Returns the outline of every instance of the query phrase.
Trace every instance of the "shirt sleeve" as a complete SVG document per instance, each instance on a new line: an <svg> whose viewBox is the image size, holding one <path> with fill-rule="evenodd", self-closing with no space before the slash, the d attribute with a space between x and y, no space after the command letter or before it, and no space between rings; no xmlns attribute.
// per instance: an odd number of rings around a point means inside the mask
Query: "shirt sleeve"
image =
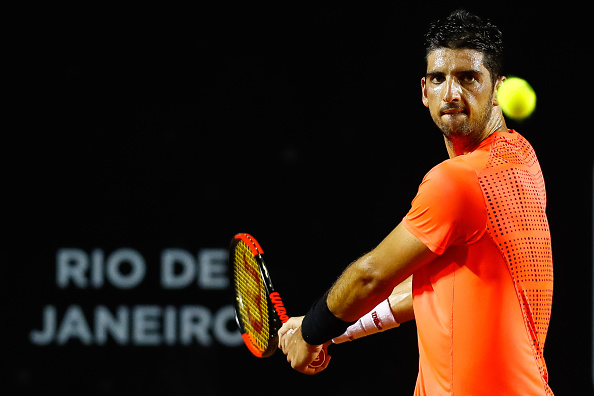
<svg viewBox="0 0 594 396"><path fill-rule="evenodd" d="M473 170L452 161L444 161L426 174L412 203L412 207L403 220L404 227L434 252L441 255L451 245L471 244L478 241L483 235L486 230L487 213L482 192L476 174Z"/></svg>

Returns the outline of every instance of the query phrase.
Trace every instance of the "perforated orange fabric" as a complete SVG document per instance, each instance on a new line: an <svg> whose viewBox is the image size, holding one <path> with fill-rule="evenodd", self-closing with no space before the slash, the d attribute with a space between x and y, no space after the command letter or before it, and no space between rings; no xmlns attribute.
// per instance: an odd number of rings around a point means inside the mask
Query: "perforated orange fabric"
<svg viewBox="0 0 594 396"><path fill-rule="evenodd" d="M403 223L408 230L440 257L413 274L413 300L419 340L419 371L415 395L479 394L484 395L551 395L543 351L551 310L553 279L550 235L545 211L546 196L543 178L534 150L519 133L512 131L492 134L472 153L445 161L434 168L426 175Z"/></svg>
<svg viewBox="0 0 594 396"><path fill-rule="evenodd" d="M553 272L551 242L549 227L546 215L546 194L543 176L535 153L528 141L517 133L517 139L510 139L505 136L495 137L492 144L491 155L486 167L480 175L479 180L487 206L488 217L487 230L503 255L508 266L521 305L526 328L530 335L539 370L544 380L548 382L548 374L543 354L544 346L551 313L553 290Z"/></svg>

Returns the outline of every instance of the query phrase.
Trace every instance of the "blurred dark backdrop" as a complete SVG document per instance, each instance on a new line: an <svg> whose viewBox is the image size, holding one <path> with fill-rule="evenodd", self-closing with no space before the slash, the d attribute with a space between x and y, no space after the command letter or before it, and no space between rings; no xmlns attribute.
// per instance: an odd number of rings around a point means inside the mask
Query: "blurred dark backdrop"
<svg viewBox="0 0 594 396"><path fill-rule="evenodd" d="M392 387L397 394L413 394L418 362L415 324L407 323L395 330L334 348L332 365L319 376L307 377L292 371L280 353L269 359L257 360L240 344L228 311L231 298L220 256L235 232L251 232L263 244L276 288L282 292L290 313L301 314L326 290L347 264L376 245L405 215L424 173L447 157L441 136L420 100L420 79L424 72L423 34L432 20L447 15L456 5L418 3L382 2L363 5L210 5L184 9L164 8L37 7L20 13L10 22L6 80L9 86L5 110L11 122L4 133L6 240L3 250L3 349L5 394L39 394L52 389L66 395L142 394L153 393L180 395L238 392L262 373L271 377L262 386L278 386L302 392L329 388L349 395L375 387ZM528 121L507 123L528 138L537 151L546 180L555 269L554 307L545 351L552 389L559 395L582 395L592 391L592 185L591 126L587 119L589 71L584 58L579 8L550 9L500 4L465 7L501 26L507 47L506 74L527 78L538 94L537 110ZM172 248L192 255L197 275L189 285L175 290L162 286L162 254ZM105 264L124 248L141 258L145 274L133 287L121 288L109 282ZM61 249L82 253L89 261L85 285L59 282L57 255ZM127 341L99 337L97 311L112 312L112 320L128 332ZM66 338L39 345L32 334L41 331L46 310L56 310L56 331ZM189 306L195 326L206 326L207 335L182 343L182 311ZM119 268L121 278L131 277L138 268L123 259ZM147 336L149 346L135 343L134 330ZM90 278L102 274L103 284ZM289 234L302 242L286 241ZM139 319L135 311L149 315Z"/></svg>

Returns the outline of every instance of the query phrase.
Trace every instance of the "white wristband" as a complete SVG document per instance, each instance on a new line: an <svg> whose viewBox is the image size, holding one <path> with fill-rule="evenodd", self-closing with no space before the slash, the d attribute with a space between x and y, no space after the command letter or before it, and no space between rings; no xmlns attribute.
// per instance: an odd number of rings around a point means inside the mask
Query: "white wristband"
<svg viewBox="0 0 594 396"><path fill-rule="evenodd" d="M336 344L354 340L365 336L373 334L399 326L399 324L395 319L388 298L375 307L374 309L362 317L354 324L347 328L346 332L342 335L334 338L332 342Z"/></svg>

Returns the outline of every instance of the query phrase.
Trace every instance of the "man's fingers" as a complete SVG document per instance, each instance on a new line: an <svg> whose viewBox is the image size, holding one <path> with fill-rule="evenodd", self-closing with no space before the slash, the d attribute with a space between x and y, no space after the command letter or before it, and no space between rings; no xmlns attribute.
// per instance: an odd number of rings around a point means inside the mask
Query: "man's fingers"
<svg viewBox="0 0 594 396"><path fill-rule="evenodd" d="M303 316L299 317L292 317L287 320L278 331L279 341L279 346L286 354L286 338L291 338L287 336L291 336L296 330L300 326L303 319Z"/></svg>
<svg viewBox="0 0 594 396"><path fill-rule="evenodd" d="M300 372L311 375L316 374L324 370L328 365L330 357L327 353L327 345L312 346L306 343L301 336L300 327L304 317L292 317L278 330L279 342L279 347L287 357L285 357L292 368ZM319 353L323 354L323 362L317 361L311 366L315 358Z"/></svg>
<svg viewBox="0 0 594 396"><path fill-rule="evenodd" d="M280 334L280 330L279 333L280 338L279 339L279 346L281 349L285 354L287 353L287 349L288 343L291 337L290 336L295 333L296 329L288 329L286 332L285 331L281 337Z"/></svg>

